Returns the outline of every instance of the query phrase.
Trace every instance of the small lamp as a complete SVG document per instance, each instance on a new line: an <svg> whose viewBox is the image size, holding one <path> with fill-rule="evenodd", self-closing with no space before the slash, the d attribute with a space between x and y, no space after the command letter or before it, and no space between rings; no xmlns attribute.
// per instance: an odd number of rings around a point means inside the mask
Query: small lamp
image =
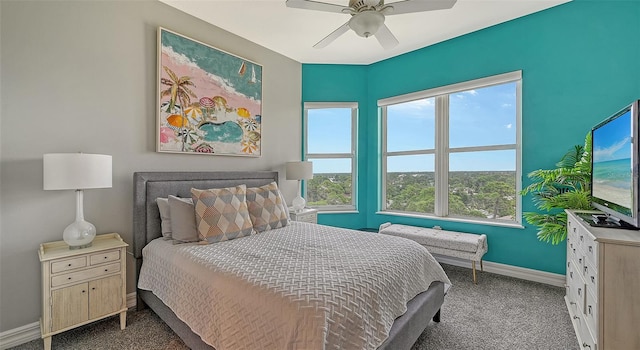
<svg viewBox="0 0 640 350"><path fill-rule="evenodd" d="M299 212L303 210L306 203L305 199L301 195L301 180L312 179L313 177L313 163L308 161L299 161L295 162L286 162L286 180L298 180L298 189L297 196L292 202L292 206L295 212Z"/></svg>
<svg viewBox="0 0 640 350"><path fill-rule="evenodd" d="M96 229L94 225L84 220L83 211L83 189L108 188L112 187L112 157L107 155L76 153L43 154L43 190L76 190L76 220L64 229L63 236L64 241L68 244L70 249L88 248L96 235Z"/></svg>

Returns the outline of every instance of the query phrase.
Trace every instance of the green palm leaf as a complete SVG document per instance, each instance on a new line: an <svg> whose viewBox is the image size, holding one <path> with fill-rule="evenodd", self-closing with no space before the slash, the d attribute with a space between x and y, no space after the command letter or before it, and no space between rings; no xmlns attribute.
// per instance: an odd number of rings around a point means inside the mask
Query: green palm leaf
<svg viewBox="0 0 640 350"><path fill-rule="evenodd" d="M539 211L523 213L524 218L531 224L538 226L537 236L539 240L557 245L566 239L566 214L563 209L580 209L584 210L591 209L590 185L591 177L591 133L586 136L584 146L575 146L566 153L556 165L556 169L539 169L531 172L527 175L533 182L521 191L521 195L532 194L534 204Z"/></svg>

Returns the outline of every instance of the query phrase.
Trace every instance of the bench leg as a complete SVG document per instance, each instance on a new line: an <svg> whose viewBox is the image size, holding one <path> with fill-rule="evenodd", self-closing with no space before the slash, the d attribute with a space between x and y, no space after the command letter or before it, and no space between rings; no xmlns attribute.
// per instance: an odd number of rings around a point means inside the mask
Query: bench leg
<svg viewBox="0 0 640 350"><path fill-rule="evenodd" d="M439 309L436 314L432 318L434 322L440 322L441 320L441 309Z"/></svg>
<svg viewBox="0 0 640 350"><path fill-rule="evenodd" d="M472 261L473 278L474 285L475 284L477 284L476 273L476 265L475 261Z"/></svg>

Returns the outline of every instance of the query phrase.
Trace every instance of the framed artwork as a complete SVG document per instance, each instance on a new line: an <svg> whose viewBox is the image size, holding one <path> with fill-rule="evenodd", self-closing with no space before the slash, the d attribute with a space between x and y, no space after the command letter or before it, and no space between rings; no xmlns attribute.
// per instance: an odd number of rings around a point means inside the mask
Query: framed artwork
<svg viewBox="0 0 640 350"><path fill-rule="evenodd" d="M261 144L262 66L256 63L223 51L160 27L158 31L158 95L157 152L243 156L257 157L261 155Z"/></svg>

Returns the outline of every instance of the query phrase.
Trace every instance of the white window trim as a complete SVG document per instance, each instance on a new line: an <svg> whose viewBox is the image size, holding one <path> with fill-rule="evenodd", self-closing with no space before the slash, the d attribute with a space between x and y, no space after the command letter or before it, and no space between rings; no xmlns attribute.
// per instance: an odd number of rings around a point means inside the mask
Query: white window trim
<svg viewBox="0 0 640 350"><path fill-rule="evenodd" d="M304 112L304 160L321 159L351 159L352 192L351 205L336 205L318 206L312 207L323 212L353 212L357 211L357 195L358 191L357 180L358 176L357 157L357 148L358 102L304 102L303 106ZM308 153L308 110L313 109L328 109L330 108L346 108L351 109L351 146L350 153ZM307 187L305 184L304 191L304 195L307 199Z"/></svg>
<svg viewBox="0 0 640 350"><path fill-rule="evenodd" d="M495 224L509 226L521 226L522 220L522 205L521 196L518 195L522 187L521 163L522 159L521 135L522 131L521 123L522 107L522 70L502 74L411 93L378 100L378 106L381 111L381 127L382 133L381 152L382 156L381 165L381 189L380 214L437 218L442 220L486 224ZM448 199L449 153L488 151L495 150L516 150L516 167L515 171L516 183L516 209L515 221L508 221L492 219L483 219L452 216L448 216ZM454 93L507 83L516 81L516 144L507 144L449 148L449 95ZM427 154L435 154L435 169L434 173L436 186L435 190L436 194L435 213L418 213L394 211L386 209L387 190L386 186L387 171L387 160L388 156L413 155L424 155ZM435 98L435 131L435 144L433 149L387 152L387 109L383 107L428 98Z"/></svg>

